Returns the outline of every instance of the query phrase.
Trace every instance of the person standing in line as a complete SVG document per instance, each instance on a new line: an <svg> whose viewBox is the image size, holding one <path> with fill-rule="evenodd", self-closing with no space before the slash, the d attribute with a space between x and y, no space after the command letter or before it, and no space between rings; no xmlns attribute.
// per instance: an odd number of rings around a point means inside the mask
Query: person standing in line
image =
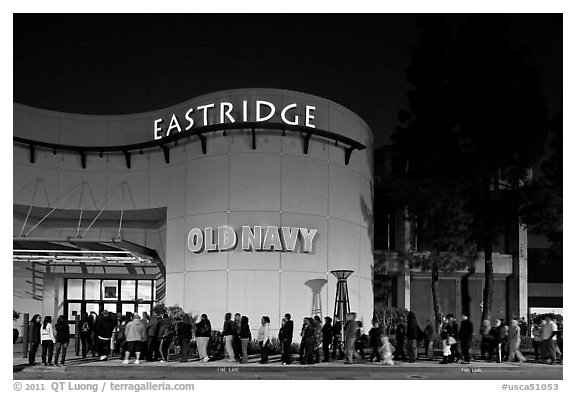
<svg viewBox="0 0 576 393"><path fill-rule="evenodd" d="M302 364L313 364L313 356L315 340L314 331L314 325L313 318L306 318L306 322L304 330L303 342L304 346L304 356Z"/></svg>
<svg viewBox="0 0 576 393"><path fill-rule="evenodd" d="M291 350L291 346L293 338L293 333L294 325L290 314L286 313L284 317L285 322L282 327L282 340L281 338L282 354L281 361L282 365L287 365L291 364L292 358Z"/></svg>
<svg viewBox="0 0 576 393"><path fill-rule="evenodd" d="M508 337L508 361L511 362L515 361L524 362L527 360L522 354L519 349L521 341L521 335L519 326L516 318L512 318L509 328Z"/></svg>
<svg viewBox="0 0 576 393"><path fill-rule="evenodd" d="M540 323L540 321L534 321L533 323L532 334L532 345L534 353L535 359L535 361L538 361L540 357L540 350L542 338L542 327Z"/></svg>
<svg viewBox="0 0 576 393"><path fill-rule="evenodd" d="M224 322L222 334L224 338L225 342L225 346L228 357L228 362L235 362L235 357L233 345L233 342L236 330L234 321L231 319L232 317L231 313L226 313Z"/></svg>
<svg viewBox="0 0 576 393"><path fill-rule="evenodd" d="M373 362L375 358L377 362L381 362L381 352L380 347L382 344L382 330L379 325L378 321L375 319L373 322L373 326L369 332L369 336L371 349L370 361Z"/></svg>
<svg viewBox="0 0 576 393"><path fill-rule="evenodd" d="M396 344L395 359L406 361L406 357L404 347L405 347L406 331L406 326L401 320L395 327L395 334Z"/></svg>
<svg viewBox="0 0 576 393"><path fill-rule="evenodd" d="M462 357L460 351L458 340L458 336L459 328L457 321L453 314L447 314L448 324L448 332L449 336L453 338L450 342L451 342L451 354L453 362L458 362Z"/></svg>
<svg viewBox="0 0 576 393"><path fill-rule="evenodd" d="M109 314L107 310L104 310L101 315L98 316L96 323L96 334L98 342L98 351L100 356L100 360L106 361L110 355L112 334L114 329L115 322L113 317Z"/></svg>
<svg viewBox="0 0 576 393"><path fill-rule="evenodd" d="M417 358L417 348L419 327L414 312L410 311L407 317L407 330L406 334L407 338L407 344L409 359L408 363L415 363Z"/></svg>
<svg viewBox="0 0 576 393"><path fill-rule="evenodd" d="M451 350L450 341L451 335L450 337L447 328L446 330L447 324L445 323L441 331L440 335L442 346L442 361L438 363L441 364L447 364L452 363L452 357Z"/></svg>
<svg viewBox="0 0 576 393"><path fill-rule="evenodd" d="M261 326L258 332L258 339L261 356L260 364L268 364L268 352L270 343L269 326L270 320L268 316L262 316L261 321Z"/></svg>
<svg viewBox="0 0 576 393"><path fill-rule="evenodd" d="M424 340L425 354L428 360L433 360L434 353L433 344L434 328L430 319L427 319L425 328L423 332L424 336Z"/></svg>
<svg viewBox="0 0 576 393"><path fill-rule="evenodd" d="M173 337L173 330L172 321L168 314L164 313L161 321L159 325L158 333L159 347L161 358L160 362L164 363L169 361L169 350Z"/></svg>
<svg viewBox="0 0 576 393"><path fill-rule="evenodd" d="M211 324L206 314L202 314L199 322L196 327L196 338L198 349L199 356L200 360L204 362L208 362L209 358L207 352L208 343L210 338L212 329Z"/></svg>
<svg viewBox="0 0 576 393"><path fill-rule="evenodd" d="M518 325L520 330L520 336L522 337L526 337L528 332L528 326L526 322L524 317L523 317L518 321Z"/></svg>
<svg viewBox="0 0 576 393"><path fill-rule="evenodd" d="M82 348L82 358L87 358L87 353L91 350L92 344L92 335L94 327L92 320L86 312L84 312L81 319L80 324L80 336Z"/></svg>
<svg viewBox="0 0 576 393"><path fill-rule="evenodd" d="M331 356L332 359L338 359L343 359L344 358L344 353L342 349L342 322L340 320L339 316L335 316L334 325L332 326L332 337L333 337L333 342L332 342L332 355ZM339 356L338 359L336 358L336 354L338 350Z"/></svg>
<svg viewBox="0 0 576 393"><path fill-rule="evenodd" d="M144 334L143 334L140 346L141 352L141 356L142 360L147 358L148 348L147 346L148 342L148 333L149 317L148 313L144 310L140 319L144 327Z"/></svg>
<svg viewBox="0 0 576 393"><path fill-rule="evenodd" d="M332 323L331 325L332 319L328 316L324 317L325 322L322 328L322 343L323 353L324 357L323 362L330 362L330 345L332 341Z"/></svg>
<svg viewBox="0 0 576 393"><path fill-rule="evenodd" d="M96 357L97 356L98 348L98 340L96 330L96 323L98 316L95 311L91 311L89 317L89 318L91 322L92 329L91 336L91 342L90 351L92 355L92 357Z"/></svg>
<svg viewBox="0 0 576 393"><path fill-rule="evenodd" d="M241 321L241 314L237 312L234 316L234 326L235 328L233 340L233 349L236 361L240 362L242 356L242 352L241 341L239 336Z"/></svg>
<svg viewBox="0 0 576 393"><path fill-rule="evenodd" d="M496 352L497 358L496 362L501 364L503 354L502 353L502 349L505 339L506 331L500 319L495 319L494 326L491 330L492 342L492 349L491 353Z"/></svg>
<svg viewBox="0 0 576 393"><path fill-rule="evenodd" d="M473 325L469 318L468 314L464 313L462 315L462 320L459 331L458 336L460 343L461 351L463 360L462 361L463 364L470 364L471 358L470 350L471 348L473 337Z"/></svg>
<svg viewBox="0 0 576 393"><path fill-rule="evenodd" d="M40 332L42 346L42 350L41 354L42 362L44 366L52 366L52 361L55 338L53 330L52 321L52 316L45 316Z"/></svg>
<svg viewBox="0 0 576 393"><path fill-rule="evenodd" d="M305 331L308 324L308 318L304 318L303 321L300 334L301 338L299 349L299 360L300 364L306 364L305 359L306 340L305 339Z"/></svg>
<svg viewBox="0 0 576 393"><path fill-rule="evenodd" d="M136 354L134 364L137 365L140 363L141 350L141 346L142 340L145 334L146 329L139 315L136 313L132 315L132 320L126 324L124 332L125 336L126 346L126 350L124 356L123 364L128 364L132 353Z"/></svg>
<svg viewBox="0 0 576 393"><path fill-rule="evenodd" d="M242 357L240 363L247 364L248 362L248 345L252 338L250 329L249 324L249 318L246 316L242 316L241 319L239 336L241 341L242 353Z"/></svg>
<svg viewBox="0 0 576 393"><path fill-rule="evenodd" d="M356 313L352 312L347 314L347 322L345 326L345 346L346 360L345 364L352 364L355 358L357 359L361 356L355 351L357 337L356 337L358 329L358 324L356 320Z"/></svg>
<svg viewBox="0 0 576 393"><path fill-rule="evenodd" d="M482 360L490 360L492 353L492 338L490 334L491 328L489 320L483 320L480 329L479 333L481 338L481 345L480 350L481 356L480 356Z"/></svg>
<svg viewBox="0 0 576 393"><path fill-rule="evenodd" d="M188 362L188 355L191 351L192 327L192 323L190 315L186 313L183 316L183 321L179 322L177 326L177 335L180 347L180 362Z"/></svg>
<svg viewBox="0 0 576 393"><path fill-rule="evenodd" d="M35 314L29 323L28 340L30 348L29 350L28 365L33 366L37 364L35 361L37 349L41 342L41 336L42 320L40 314Z"/></svg>
<svg viewBox="0 0 576 393"><path fill-rule="evenodd" d="M160 357L159 350L158 331L159 329L160 319L153 309L150 314L147 332L148 338L147 349L148 347L147 356L147 361L150 362L156 361Z"/></svg>
<svg viewBox="0 0 576 393"><path fill-rule="evenodd" d="M545 323L542 329L542 361L550 365L556 363L556 353L553 341L552 339L557 332L557 325L553 321L550 315L546 315L544 318Z"/></svg>
<svg viewBox="0 0 576 393"><path fill-rule="evenodd" d="M557 318L553 318L552 320L556 327L555 333L552 337L552 341L555 352L556 353L557 361L561 361L562 356L562 352L559 344L559 340L563 341L563 336L561 327L562 325L558 322Z"/></svg>
<svg viewBox="0 0 576 393"><path fill-rule="evenodd" d="M56 331L55 340L55 362L54 364L58 366L58 361L60 353L62 352L62 355L60 365L63 366L65 365L66 354L70 339L70 331L68 322L64 316L65 315L60 315L57 320L55 327L55 333Z"/></svg>
<svg viewBox="0 0 576 393"><path fill-rule="evenodd" d="M319 363L320 361L320 352L322 345L323 334L322 333L322 322L319 316L317 315L313 317L314 329L314 363Z"/></svg>

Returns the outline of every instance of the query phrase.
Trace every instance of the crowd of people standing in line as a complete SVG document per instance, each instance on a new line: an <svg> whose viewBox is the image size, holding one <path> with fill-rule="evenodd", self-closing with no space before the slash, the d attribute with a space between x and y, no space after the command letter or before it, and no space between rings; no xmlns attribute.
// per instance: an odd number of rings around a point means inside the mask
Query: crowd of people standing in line
<svg viewBox="0 0 576 393"><path fill-rule="evenodd" d="M103 361L114 355L119 356L127 365L134 355L134 364L139 364L141 360L167 362L169 358L169 350L174 341L180 349L180 361L186 362L192 354L192 344L195 337L199 359L203 362L209 362L208 346L212 335L212 325L206 314L202 314L195 327L189 314L185 314L177 324L166 314L159 316L154 312L139 315L130 313L119 317L105 310L100 315L83 313L80 320L80 335L82 359L90 354ZM434 326L428 319L423 330L419 328L415 313L408 312L406 322L383 327L375 319L368 334L364 334L362 323L356 320L356 313L348 313L345 321L325 317L323 322L319 316L304 318L300 333L301 337L299 359L299 364L311 364L321 362L328 362L334 359L345 359L346 365L364 359L365 350L370 349L370 361L393 365L395 359L413 363L417 361L419 344L423 343L426 358L433 360ZM54 365L64 365L70 337L69 323L62 314L53 327L51 316L46 316L43 321L40 315L34 315L29 326L29 365L35 365L36 352L40 344L42 364L51 366L55 347ZM480 358L489 361L527 361L519 349L521 337L527 335L527 326L524 321L513 318L507 327L499 318L492 324L484 320L479 331L481 339ZM442 344L442 364L460 362L464 364L470 364L474 327L467 314L463 314L459 325L453 315L449 314L444 319L439 336ZM237 314L226 313L222 330L223 347L229 362L248 363L248 346L252 338L248 317ZM561 332L555 319L548 315L536 322L532 331L535 357L549 364L554 364L562 350ZM278 338L280 345L282 366L292 364L292 344L294 333L294 324L290 314L286 313L282 320ZM261 364L268 364L271 342L269 316L262 316L257 338ZM389 337L394 336L395 348Z"/></svg>

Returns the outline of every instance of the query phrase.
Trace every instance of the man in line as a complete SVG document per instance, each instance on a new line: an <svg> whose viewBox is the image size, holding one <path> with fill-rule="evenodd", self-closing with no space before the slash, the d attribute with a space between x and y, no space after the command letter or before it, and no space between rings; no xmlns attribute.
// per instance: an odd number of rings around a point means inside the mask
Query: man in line
<svg viewBox="0 0 576 393"><path fill-rule="evenodd" d="M286 313L284 318L285 320L282 330L282 338L281 342L282 348L282 352L281 363L284 365L289 365L291 362L291 347L293 336L293 322L289 313Z"/></svg>
<svg viewBox="0 0 576 393"><path fill-rule="evenodd" d="M470 352L473 336L473 325L469 318L468 313L463 313L459 331L458 336L460 343L460 347L463 359L462 362L464 364L470 364L471 357Z"/></svg>
<svg viewBox="0 0 576 393"><path fill-rule="evenodd" d="M114 328L115 323L113 319L106 309L102 314L97 318L96 323L96 333L97 337L100 360L107 360L110 353L110 349L111 339Z"/></svg>
<svg viewBox="0 0 576 393"><path fill-rule="evenodd" d="M556 349L553 341L553 337L557 334L558 329L556 324L553 321L550 315L546 315L544 319L546 323L542 326L542 360L546 363L551 365L556 362Z"/></svg>

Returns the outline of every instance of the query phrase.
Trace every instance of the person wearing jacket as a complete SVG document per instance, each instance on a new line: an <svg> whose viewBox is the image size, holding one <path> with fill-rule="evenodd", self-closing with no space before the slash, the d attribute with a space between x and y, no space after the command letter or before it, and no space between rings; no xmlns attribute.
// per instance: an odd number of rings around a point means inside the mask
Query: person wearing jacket
<svg viewBox="0 0 576 393"><path fill-rule="evenodd" d="M336 356L337 350L339 355L338 359L344 359L344 353L342 347L342 324L339 317L336 315L332 329L332 338L333 336L332 351L331 358L336 360Z"/></svg>
<svg viewBox="0 0 576 393"><path fill-rule="evenodd" d="M160 357L159 350L158 332L159 326L160 321L155 311L151 311L150 319L149 319L147 331L148 338L147 349L147 361L151 362L156 360Z"/></svg>
<svg viewBox="0 0 576 393"><path fill-rule="evenodd" d="M500 319L496 319L494 322L494 326L490 332L492 344L491 356L496 350L497 358L497 363L501 363L502 359L502 348L506 335L506 331Z"/></svg>
<svg viewBox="0 0 576 393"><path fill-rule="evenodd" d="M424 344L425 348L426 356L429 360L433 360L434 353L433 344L434 328L432 323L430 319L427 319L426 324L426 325L423 332L424 336Z"/></svg>
<svg viewBox="0 0 576 393"><path fill-rule="evenodd" d="M52 316L45 316L40 332L40 336L42 345L42 350L41 354L42 362L44 366L52 366L52 361L53 353L55 338L53 330L52 321Z"/></svg>
<svg viewBox="0 0 576 393"><path fill-rule="evenodd" d="M418 339L419 327L414 312L410 311L407 316L407 329L406 333L408 354L409 359L408 363L415 363L417 358L417 343Z"/></svg>
<svg viewBox="0 0 576 393"><path fill-rule="evenodd" d="M539 322L535 321L532 330L532 345L534 353L535 359L535 360L539 360L540 356L540 346L542 339L542 328Z"/></svg>
<svg viewBox="0 0 576 393"><path fill-rule="evenodd" d="M239 362L241 361L242 354L242 350L241 341L239 336L241 321L241 314L237 312L234 316L234 325L235 329L233 337L233 342L232 344L235 357L235 360Z"/></svg>
<svg viewBox="0 0 576 393"><path fill-rule="evenodd" d="M191 318L189 314L183 314L183 321L179 322L177 326L177 335L180 347L180 362L188 362L188 355L191 351L192 327L192 322Z"/></svg>
<svg viewBox="0 0 576 393"><path fill-rule="evenodd" d="M234 352L233 343L234 337L236 333L236 326L235 322L231 318L231 313L226 313L222 332L223 338L224 336L226 352L228 356L228 362L235 362L235 356Z"/></svg>
<svg viewBox="0 0 576 393"><path fill-rule="evenodd" d="M160 362L163 363L169 361L169 349L173 336L172 320L166 312L163 316L162 321L159 325L158 333L159 347L161 358Z"/></svg>
<svg viewBox="0 0 576 393"><path fill-rule="evenodd" d="M82 348L82 358L86 358L88 352L92 350L92 334L94 330L94 325L93 321L86 312L84 312L81 319L80 324L80 337Z"/></svg>
<svg viewBox="0 0 576 393"><path fill-rule="evenodd" d="M92 324L91 341L91 345L90 350L92 354L92 358L97 356L98 345L98 341L96 331L96 323L98 315L94 311L90 311L89 318Z"/></svg>
<svg viewBox="0 0 576 393"><path fill-rule="evenodd" d="M381 362L381 355L382 335L382 331L377 320L374 319L373 326L369 332L369 337L371 349L370 361L373 362L375 357L377 362Z"/></svg>
<svg viewBox="0 0 576 393"><path fill-rule="evenodd" d="M322 345L323 353L324 357L323 362L330 362L330 352L329 348L332 341L332 318L328 317L324 318L325 322L322 328Z"/></svg>
<svg viewBox="0 0 576 393"><path fill-rule="evenodd" d="M261 321L262 324L258 332L258 339L260 350L261 355L261 359L260 364L268 364L268 352L270 343L269 326L270 320L268 316L262 316Z"/></svg>
<svg viewBox="0 0 576 393"><path fill-rule="evenodd" d="M459 331L458 335L458 339L460 343L460 348L462 355L463 360L462 361L463 364L470 364L471 358L470 349L472 344L473 336L473 325L469 318L468 314L463 313Z"/></svg>
<svg viewBox="0 0 576 393"><path fill-rule="evenodd" d="M132 320L128 322L125 326L124 332L126 345L126 349L123 364L128 364L132 353L136 354L134 364L137 365L140 363L141 347L142 339L145 334L145 327L141 320L140 316L136 313L132 315Z"/></svg>
<svg viewBox="0 0 576 393"><path fill-rule="evenodd" d="M284 319L284 323L281 329L281 335L280 340L282 348L282 352L281 361L282 365L288 365L292 362L291 346L293 338L293 330L294 326L289 313L286 313Z"/></svg>
<svg viewBox="0 0 576 393"><path fill-rule="evenodd" d="M35 359L37 350L41 342L41 336L40 332L42 325L42 320L40 314L35 314L29 323L28 340L30 346L29 355L29 365L32 366L36 365Z"/></svg>
<svg viewBox="0 0 576 393"><path fill-rule="evenodd" d="M203 362L207 362L209 359L207 352L207 348L211 334L212 329L211 324L206 314L202 314L201 319L196 326L196 340L198 348L199 357Z"/></svg>
<svg viewBox="0 0 576 393"><path fill-rule="evenodd" d="M145 311L143 311L140 319L144 327L144 335L142 336L141 345L141 358L146 360L148 351L147 345L148 341L148 330L149 318L148 313Z"/></svg>
<svg viewBox="0 0 576 393"><path fill-rule="evenodd" d="M242 354L241 363L246 364L248 363L248 355L247 348L248 350L248 345L252 337L249 325L249 319L246 315L241 317L239 337L241 341Z"/></svg>
<svg viewBox="0 0 576 393"><path fill-rule="evenodd" d="M480 356L482 360L490 360L492 343L492 338L490 334L491 328L489 320L483 320L479 333L481 338Z"/></svg>
<svg viewBox="0 0 576 393"><path fill-rule="evenodd" d="M317 315L313 317L314 321L314 355L315 357L314 362L319 364L320 360L320 350L322 346L322 341L323 337L322 330L322 322L319 316Z"/></svg>
<svg viewBox="0 0 576 393"><path fill-rule="evenodd" d="M358 327L358 323L356 320L356 312L352 312L347 314L347 321L345 327L345 340L346 364L352 364L354 359L355 358L359 359L360 357L359 353L356 350L356 346Z"/></svg>
<svg viewBox="0 0 576 393"><path fill-rule="evenodd" d="M114 329L115 322L113 317L109 314L107 310L104 310L101 315L98 316L95 327L97 340L98 340L98 351L100 356L100 360L107 360L110 355L112 334Z"/></svg>
<svg viewBox="0 0 576 393"><path fill-rule="evenodd" d="M63 366L65 365L65 361L67 349L70 339L70 331L68 322L64 316L65 315L60 315L57 320L55 327L55 333L56 331L55 340L56 344L55 349L55 365L58 365L58 361L60 353L62 352L62 355L60 365Z"/></svg>

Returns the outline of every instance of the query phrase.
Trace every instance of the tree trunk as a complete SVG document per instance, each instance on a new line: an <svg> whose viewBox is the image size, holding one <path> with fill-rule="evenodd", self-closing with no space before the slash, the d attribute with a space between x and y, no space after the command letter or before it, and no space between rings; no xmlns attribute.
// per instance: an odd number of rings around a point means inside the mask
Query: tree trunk
<svg viewBox="0 0 576 393"><path fill-rule="evenodd" d="M485 280L483 292L483 299L482 320L491 320L491 313L493 289L493 284L494 280L493 275L492 246L492 225L490 199L490 178L489 176L483 179L482 193L484 226L483 235L484 251L485 273Z"/></svg>
<svg viewBox="0 0 576 393"><path fill-rule="evenodd" d="M432 264L432 274L431 287L433 303L434 317L434 324L437 333L440 333L442 324L442 316L440 311L439 300L439 271L438 262L436 258L434 258Z"/></svg>

